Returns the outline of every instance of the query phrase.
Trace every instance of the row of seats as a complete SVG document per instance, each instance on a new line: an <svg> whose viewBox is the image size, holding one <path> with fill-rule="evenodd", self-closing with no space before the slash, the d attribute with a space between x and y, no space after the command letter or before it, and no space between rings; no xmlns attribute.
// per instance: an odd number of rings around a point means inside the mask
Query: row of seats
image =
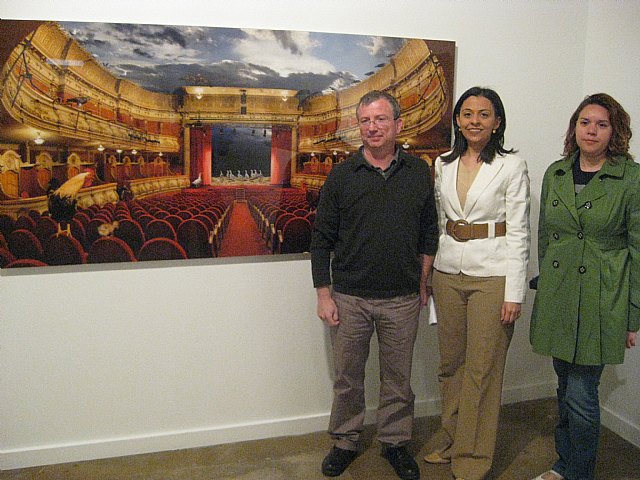
<svg viewBox="0 0 640 480"><path fill-rule="evenodd" d="M7 268L26 266L59 265L68 265L143 261L154 260L174 260L192 258L211 257L213 252L211 246L205 238L197 242L193 242L194 246L166 238L155 238L144 241L136 255L128 243L120 238L112 236L101 237L92 244L89 251L85 251L80 242L71 236L63 235L53 235L41 247L35 236L26 230L16 230L10 235L11 240L17 239L30 247L22 249L18 252L0 246L0 267ZM13 255L17 253L21 256Z"/></svg>
<svg viewBox="0 0 640 480"><path fill-rule="evenodd" d="M49 216L30 211L14 220L6 215L0 216L0 247L2 255L1 267L23 266L25 259L50 265L58 265L194 258L209 258L217 256L232 206L232 197L210 192L206 195L178 194L145 200L112 203L101 206L94 205L89 208L77 212L68 226L72 236L56 235L59 226Z"/></svg>
<svg viewBox="0 0 640 480"><path fill-rule="evenodd" d="M253 217L267 246L274 254L287 253L300 253L309 251L312 230L315 217L315 210L309 204L303 192L297 191L285 191L278 194L253 195L248 198L248 203Z"/></svg>

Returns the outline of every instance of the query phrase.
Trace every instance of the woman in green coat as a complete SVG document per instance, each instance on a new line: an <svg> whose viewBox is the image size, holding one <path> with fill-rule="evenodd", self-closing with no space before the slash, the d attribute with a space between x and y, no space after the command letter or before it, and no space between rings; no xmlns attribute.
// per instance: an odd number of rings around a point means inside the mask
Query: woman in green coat
<svg viewBox="0 0 640 480"><path fill-rule="evenodd" d="M538 239L540 273L531 323L530 339L535 352L553 357L553 365L558 377L559 422L555 431L556 449L559 459L550 470L534 480L593 480L600 425L598 387L604 364L622 364L625 348L634 347L640 323L640 167L628 152L631 133L629 116L618 102L605 93L587 96L571 117L565 140L564 158L552 164L545 173L541 194Z"/></svg>

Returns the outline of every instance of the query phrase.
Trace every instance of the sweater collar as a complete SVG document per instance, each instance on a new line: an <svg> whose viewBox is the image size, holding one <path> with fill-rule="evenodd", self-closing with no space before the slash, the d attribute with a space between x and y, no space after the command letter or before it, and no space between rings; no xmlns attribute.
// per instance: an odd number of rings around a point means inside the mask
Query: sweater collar
<svg viewBox="0 0 640 480"><path fill-rule="evenodd" d="M600 177L605 176L620 178L623 177L625 167L626 159L621 156L613 157L613 161L607 159L598 173ZM564 175L572 172L573 164L579 159L579 152L577 151L560 161L555 171L557 175Z"/></svg>
<svg viewBox="0 0 640 480"><path fill-rule="evenodd" d="M353 169L357 170L362 167L372 169L376 168L370 164L366 159L363 151L364 147L362 146L358 149L358 153L354 156L354 160ZM403 164L407 165L405 161L407 154L404 152L396 145L396 148L392 164L395 160L397 163L396 168Z"/></svg>

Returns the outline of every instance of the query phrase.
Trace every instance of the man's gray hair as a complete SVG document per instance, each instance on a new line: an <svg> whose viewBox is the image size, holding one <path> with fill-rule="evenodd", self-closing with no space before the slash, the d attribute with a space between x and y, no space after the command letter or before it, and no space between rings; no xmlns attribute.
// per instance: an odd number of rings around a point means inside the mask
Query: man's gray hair
<svg viewBox="0 0 640 480"><path fill-rule="evenodd" d="M377 90L372 90L361 97L357 105L356 110L356 117L359 118L359 110L362 105L366 106L378 100L383 99L387 100L390 104L392 108L394 120L399 118L401 113L400 105L399 104L395 97L385 92Z"/></svg>

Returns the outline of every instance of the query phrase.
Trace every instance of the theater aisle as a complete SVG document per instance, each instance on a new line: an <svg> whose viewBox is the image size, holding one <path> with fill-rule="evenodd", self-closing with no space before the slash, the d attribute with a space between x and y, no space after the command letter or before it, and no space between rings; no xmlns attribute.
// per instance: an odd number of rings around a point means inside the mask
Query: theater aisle
<svg viewBox="0 0 640 480"><path fill-rule="evenodd" d="M228 225L220 247L219 257L248 256L266 255L271 253L262 237L245 201L236 201L232 210Z"/></svg>

